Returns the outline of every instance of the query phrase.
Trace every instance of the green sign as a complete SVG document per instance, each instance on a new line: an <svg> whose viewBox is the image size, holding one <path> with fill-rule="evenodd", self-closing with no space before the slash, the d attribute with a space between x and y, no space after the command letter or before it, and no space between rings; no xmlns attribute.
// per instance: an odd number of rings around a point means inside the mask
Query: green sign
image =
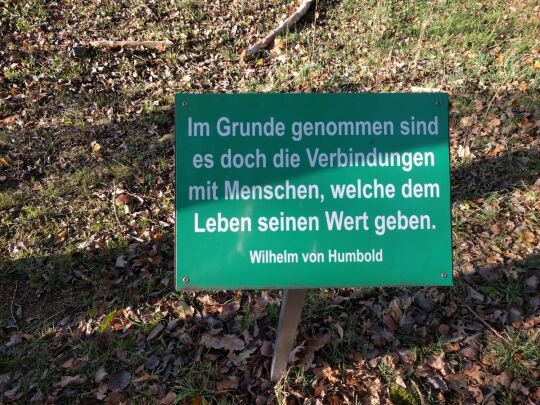
<svg viewBox="0 0 540 405"><path fill-rule="evenodd" d="M447 94L213 94L176 96L176 288L193 289L307 288L415 285L452 285L452 255L450 205L448 106Z"/></svg>

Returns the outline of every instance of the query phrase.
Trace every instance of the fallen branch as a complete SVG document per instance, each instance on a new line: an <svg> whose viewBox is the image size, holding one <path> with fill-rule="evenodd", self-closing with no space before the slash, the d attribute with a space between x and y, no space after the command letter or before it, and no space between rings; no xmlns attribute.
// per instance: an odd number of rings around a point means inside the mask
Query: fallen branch
<svg viewBox="0 0 540 405"><path fill-rule="evenodd" d="M11 316L14 323L16 323L16 319L13 310L14 303L16 296L18 286L18 282L16 281L13 297L11 301L10 310Z"/></svg>
<svg viewBox="0 0 540 405"><path fill-rule="evenodd" d="M316 0L303 0L299 6L296 11L285 20L281 24L262 39L243 51L241 57L243 60L248 59L261 50L269 46L278 35L284 31L287 30L299 21L306 13Z"/></svg>
<svg viewBox="0 0 540 405"><path fill-rule="evenodd" d="M418 386L414 380L411 381L415 389L416 390L420 400L421 405L426 405L426 402Z"/></svg>
<svg viewBox="0 0 540 405"><path fill-rule="evenodd" d="M126 47L132 48L141 47L152 49L159 51L163 51L174 44L172 42L167 40L163 41L130 41L132 40L123 41L97 40L99 41L91 41L87 44L95 48L101 48L114 49Z"/></svg>
<svg viewBox="0 0 540 405"><path fill-rule="evenodd" d="M113 210L119 233L121 234L122 232L122 228L117 211L115 198L116 196L116 189L115 180L113 180L113 184L112 199Z"/></svg>

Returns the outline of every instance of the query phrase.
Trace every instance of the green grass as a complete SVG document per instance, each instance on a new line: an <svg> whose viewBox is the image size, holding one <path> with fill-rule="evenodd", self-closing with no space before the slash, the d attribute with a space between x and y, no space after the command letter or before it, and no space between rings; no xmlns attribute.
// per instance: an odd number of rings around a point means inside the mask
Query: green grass
<svg viewBox="0 0 540 405"><path fill-rule="evenodd" d="M174 373L179 376L175 388L175 393L177 394L176 401L180 402L189 400L198 397L207 403L212 403L216 401L218 397L216 387L216 381L222 380L223 376L219 373L218 368L214 363L201 361L202 362L191 362L180 367L174 370Z"/></svg>
<svg viewBox="0 0 540 405"><path fill-rule="evenodd" d="M490 353L494 357L495 361L493 368L501 372L507 369L511 370L515 379L522 382L532 378L532 370L530 365L537 364L540 360L540 332L532 330L530 331L517 331L510 334L508 339L504 341L493 335L487 342L486 353Z"/></svg>
<svg viewBox="0 0 540 405"><path fill-rule="evenodd" d="M256 319L252 309L253 307L247 303L245 303L242 308L242 317L238 323L236 325L236 330L240 333L245 330L249 330L253 325Z"/></svg>
<svg viewBox="0 0 540 405"><path fill-rule="evenodd" d="M7 353L0 353L0 372L5 373L13 372L13 370L29 370L30 368L44 377L39 382L43 389L50 387L57 377L53 372L53 374L46 372L50 367L52 361L50 347L53 342L52 337L36 337L29 341L20 343L11 348ZM21 377L20 381L22 390L28 389L29 381L26 377Z"/></svg>
<svg viewBox="0 0 540 405"><path fill-rule="evenodd" d="M291 58L277 68L278 72L273 77L290 76L291 72L298 82L308 82L313 85L311 74L314 70L324 72L332 65L333 73L320 86L335 82L334 87L370 83L378 68L392 68L392 62L397 59L413 65L421 60L423 68L430 71L422 80L424 85L437 85L475 79L490 80L499 84L515 80L531 80L532 86L540 84L540 76L526 60L534 46L538 46L537 34L533 25L524 21L522 17L525 10L518 8L508 8L505 1L481 2L456 1L448 2L411 1L396 2L392 0L374 1L349 0L336 5L320 5L325 12L325 27L317 29L294 30L286 36L291 48L297 43L304 48L310 63L304 58ZM341 27L329 40L324 36L325 28ZM254 88L259 89L269 85L267 79ZM530 3L528 10L533 12Z"/></svg>
<svg viewBox="0 0 540 405"><path fill-rule="evenodd" d="M4 72L4 76L9 82L14 83L20 83L24 80L25 76L25 75L22 70L23 69L18 69L10 68L5 71Z"/></svg>
<svg viewBox="0 0 540 405"><path fill-rule="evenodd" d="M311 317L315 317L333 315L339 315L340 311L340 308L335 306L329 306L328 301L331 296L331 292L325 289L315 289L311 290L308 290L308 293L306 297L305 305L303 311L302 322L309 323Z"/></svg>
<svg viewBox="0 0 540 405"><path fill-rule="evenodd" d="M414 366L416 367L424 363L427 359L431 357L435 357L441 354L444 350L443 345L438 341L425 345L418 345L411 348L414 354L415 358Z"/></svg>
<svg viewBox="0 0 540 405"><path fill-rule="evenodd" d="M270 319L275 320L277 320L279 317L280 311L280 307L276 305L269 305L267 308L267 315Z"/></svg>
<svg viewBox="0 0 540 405"><path fill-rule="evenodd" d="M112 325L112 321L117 317L118 312L117 310L113 310L105 315L101 321L98 331L100 333L104 333L108 331Z"/></svg>
<svg viewBox="0 0 540 405"><path fill-rule="evenodd" d="M296 367L292 366L287 370L285 375L278 382L274 388L274 392L276 397L276 402L281 405L284 405L288 403L287 398L289 397L287 393L290 387L294 387L299 392L309 395L310 387L316 380L315 376L311 371L306 372L302 367Z"/></svg>
<svg viewBox="0 0 540 405"><path fill-rule="evenodd" d="M12 193L8 192L1 192L0 195L0 211L7 210L13 208L17 206L17 202L14 195Z"/></svg>
<svg viewBox="0 0 540 405"><path fill-rule="evenodd" d="M413 388L406 389L400 386L394 384L389 387L389 397L393 404L398 405L419 405L422 403L418 395Z"/></svg>
<svg viewBox="0 0 540 405"><path fill-rule="evenodd" d="M31 32L41 25L47 16L46 7L46 2L43 0L30 0L23 3L18 2L15 0L7 0L5 3L5 9L0 11L6 11L14 16L17 29L23 32Z"/></svg>

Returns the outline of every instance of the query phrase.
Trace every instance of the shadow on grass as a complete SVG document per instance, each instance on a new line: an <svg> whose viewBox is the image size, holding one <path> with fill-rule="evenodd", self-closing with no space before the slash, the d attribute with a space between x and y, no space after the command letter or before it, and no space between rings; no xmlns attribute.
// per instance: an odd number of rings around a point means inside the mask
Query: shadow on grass
<svg viewBox="0 0 540 405"><path fill-rule="evenodd" d="M4 343L0 351L0 374L10 376L9 388L15 388L17 379L28 387L36 374L46 375L22 398L26 400L38 390L62 401L113 394L94 380L95 373L103 366L110 374L121 369L130 373L130 384L123 389L120 397L144 400L163 397L171 389L182 401L195 399L255 401L258 397L270 400L275 394L269 380L270 358L263 346L274 342L278 308L259 311L255 303L263 296L279 304L278 292L247 292L240 296L232 292L213 292L209 301L195 299L203 295L172 292L172 238L169 234L160 241L136 242L116 250L79 253L70 258L70 268L63 267L58 279L49 278L21 290L28 294L37 294L41 311L36 318L21 301L26 298L13 290L13 317L4 313L1 332ZM309 398L317 386L360 395L373 395L369 383L378 377L379 388L390 387L396 391L396 378L418 383L424 396L463 403L488 396L493 390L511 398L521 395L493 381L493 377L511 368L513 381L527 389L535 386L531 371L522 365L538 360L538 343L527 333L535 328L540 316L540 302L535 275L540 264L540 254L536 253L523 260L480 268L473 275L456 277L454 288L384 288L313 290L307 300L296 344L296 358L300 365L309 359L310 345L328 333L332 338L316 353L313 362L318 366L326 364L333 370L356 370L365 380L354 388L347 386L348 371L334 373L337 383L310 368L305 372L296 365L281 384ZM48 272L57 265L66 266L64 257L47 256L1 265L5 292L6 272L18 265L22 270ZM234 335L241 340L236 352L207 347L208 331L217 338ZM88 379L83 384L61 389L58 385L64 375L81 375ZM241 309L228 316L212 309L216 305L221 308L237 299ZM238 376L240 383L229 390L219 389L220 381L227 380L227 376ZM71 367L61 366L73 358L82 363ZM481 364L482 372L475 376L474 369ZM417 395L412 389L398 395ZM448 375L459 375L458 380L447 380ZM442 364L435 360L445 352ZM155 338L149 337L162 325ZM195 311L186 316L188 307Z"/></svg>
<svg viewBox="0 0 540 405"><path fill-rule="evenodd" d="M496 157L477 159L470 163L461 165L452 169L452 200L457 201L475 199L481 197L485 197L493 193L499 193L517 187L527 187L533 184L540 177L540 146L534 144L531 148L523 150L519 150L508 153L502 153Z"/></svg>

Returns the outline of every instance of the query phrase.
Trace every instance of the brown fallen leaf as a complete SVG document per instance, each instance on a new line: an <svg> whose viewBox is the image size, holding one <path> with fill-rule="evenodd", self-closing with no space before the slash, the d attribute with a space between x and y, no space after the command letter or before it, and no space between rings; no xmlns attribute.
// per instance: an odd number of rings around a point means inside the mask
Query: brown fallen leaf
<svg viewBox="0 0 540 405"><path fill-rule="evenodd" d="M226 321L232 319L236 313L237 313L240 308L240 301L233 301L223 305L220 310L221 314L220 315L221 318Z"/></svg>
<svg viewBox="0 0 540 405"><path fill-rule="evenodd" d="M487 123L488 127L493 128L494 128L500 125L501 124L501 120L497 117L492 117Z"/></svg>
<svg viewBox="0 0 540 405"><path fill-rule="evenodd" d="M239 351L244 349L245 345L244 341L236 336L234 335L225 335L223 338L223 348L229 351Z"/></svg>
<svg viewBox="0 0 540 405"><path fill-rule="evenodd" d="M218 382L217 383L217 390L220 391L224 391L232 389L237 389L239 386L240 378L237 376L228 376L227 378Z"/></svg>
<svg viewBox="0 0 540 405"><path fill-rule="evenodd" d="M18 116L16 115L13 115L0 119L0 124L3 125L8 125L13 123L17 120Z"/></svg>
<svg viewBox="0 0 540 405"><path fill-rule="evenodd" d="M474 104L475 111L477 112L481 112L484 107L482 100L476 100Z"/></svg>
<svg viewBox="0 0 540 405"><path fill-rule="evenodd" d="M313 367L314 367L313 361L314 363L315 352L312 348L306 347L306 349L299 359L297 365L297 366L302 368L306 371Z"/></svg>
<svg viewBox="0 0 540 405"><path fill-rule="evenodd" d="M148 389L147 393L152 396L157 396L161 394L162 393L162 389L160 385L161 384L154 383L149 386Z"/></svg>
<svg viewBox="0 0 540 405"><path fill-rule="evenodd" d="M449 326L443 323L441 323L440 325L439 323L438 330L439 334L444 335L448 334L449 330L450 330Z"/></svg>
<svg viewBox="0 0 540 405"><path fill-rule="evenodd" d="M448 391L448 387L444 381L439 377L433 376L435 377L428 377L427 380L428 384L432 386L434 388L442 392L444 392Z"/></svg>
<svg viewBox="0 0 540 405"><path fill-rule="evenodd" d="M478 364L474 364L469 368L464 370L463 373L470 378L474 380L478 383L482 383L483 381L484 374L481 370L480 366Z"/></svg>
<svg viewBox="0 0 540 405"><path fill-rule="evenodd" d="M409 349L403 348L397 350L397 354L402 362L406 365L411 365L416 361L417 357L417 356L416 352Z"/></svg>
<svg viewBox="0 0 540 405"><path fill-rule="evenodd" d="M119 391L125 389L129 384L131 382L132 376L130 373L124 370L116 370L110 374L108 380L109 384L109 388L114 391Z"/></svg>
<svg viewBox="0 0 540 405"><path fill-rule="evenodd" d="M445 378L449 388L453 390L458 391L466 387L467 387L468 382L468 378L467 377L464 373L455 373L447 376Z"/></svg>
<svg viewBox="0 0 540 405"><path fill-rule="evenodd" d="M340 323L336 323L335 326L336 329L338 333L341 342L343 340L344 336L344 332L343 328Z"/></svg>
<svg viewBox="0 0 540 405"><path fill-rule="evenodd" d="M331 331L328 331L326 334L319 338L311 339L308 340L303 353L300 357L297 364L300 367L304 368L304 370L308 370L314 366L313 362L314 360L315 352L319 350L325 346L330 342L332 335Z"/></svg>
<svg viewBox="0 0 540 405"><path fill-rule="evenodd" d="M124 400L123 402L124 396L121 392L117 391L112 391L107 397L105 401L105 405L112 405L125 404Z"/></svg>
<svg viewBox="0 0 540 405"><path fill-rule="evenodd" d="M478 350L475 348L471 346L466 346L461 350L461 354L465 357L472 360L476 360L478 357Z"/></svg>
<svg viewBox="0 0 540 405"><path fill-rule="evenodd" d="M149 381L157 380L158 378L156 375L146 374L143 375L138 377L132 380L133 383L138 383L142 382Z"/></svg>
<svg viewBox="0 0 540 405"><path fill-rule="evenodd" d="M477 117L474 113L473 115L461 118L460 123L461 127L467 127L472 126L476 121Z"/></svg>
<svg viewBox="0 0 540 405"><path fill-rule="evenodd" d="M521 243L530 244L534 243L535 239L535 237L533 233L528 231L522 231L518 233L518 241Z"/></svg>
<svg viewBox="0 0 540 405"><path fill-rule="evenodd" d="M58 245L64 242L67 238L69 233L69 229L68 228L64 228L60 233L55 236L54 241L55 244Z"/></svg>
<svg viewBox="0 0 540 405"><path fill-rule="evenodd" d="M408 387L403 377L404 377L402 372L399 372L394 376L396 384L400 386L405 389L409 388Z"/></svg>
<svg viewBox="0 0 540 405"><path fill-rule="evenodd" d="M94 380L98 383L100 383L109 375L103 366L96 371L94 375Z"/></svg>
<svg viewBox="0 0 540 405"><path fill-rule="evenodd" d="M148 358L145 365L148 370L153 370L160 364L160 360L159 359L156 355L152 355L152 356Z"/></svg>
<svg viewBox="0 0 540 405"><path fill-rule="evenodd" d="M467 297L470 301L482 303L484 300L484 295L479 292L471 287L469 286L466 287L467 291Z"/></svg>
<svg viewBox="0 0 540 405"><path fill-rule="evenodd" d="M383 315L383 321L387 329L391 331L397 331L399 327L399 326L392 316L388 314L384 314L386 315Z"/></svg>
<svg viewBox="0 0 540 405"><path fill-rule="evenodd" d="M176 317L181 320L189 318L193 316L195 312L194 308L183 301L179 300L181 301L175 301L170 304Z"/></svg>
<svg viewBox="0 0 540 405"><path fill-rule="evenodd" d="M266 356L268 357L272 355L273 352L272 347L272 343L269 341L263 341L260 350L261 355Z"/></svg>
<svg viewBox="0 0 540 405"><path fill-rule="evenodd" d="M532 394L532 399L538 403L540 403L540 387L537 387Z"/></svg>
<svg viewBox="0 0 540 405"><path fill-rule="evenodd" d="M19 390L19 386L15 387L15 388L8 390L3 393L4 398L11 402L15 401L21 398L24 394L24 392L20 392Z"/></svg>
<svg viewBox="0 0 540 405"><path fill-rule="evenodd" d="M77 365L81 363L81 361L80 359L72 358L67 360L59 366L62 368L68 370L75 368Z"/></svg>
<svg viewBox="0 0 540 405"><path fill-rule="evenodd" d="M495 376L495 381L499 384L504 386L505 387L509 387L511 383L513 378L513 374L511 370L507 368L503 373L496 377Z"/></svg>
<svg viewBox="0 0 540 405"><path fill-rule="evenodd" d="M333 369L329 366L327 364L327 366L320 369L315 369L314 372L317 376L317 374L321 375L324 379L328 380L330 383L335 384L339 382L339 370L335 369Z"/></svg>
<svg viewBox="0 0 540 405"><path fill-rule="evenodd" d="M29 341L33 339L33 336L29 334L23 334L19 332L18 332L11 335L9 340L6 344L6 347L10 347L26 341Z"/></svg>
<svg viewBox="0 0 540 405"><path fill-rule="evenodd" d="M538 276L534 275L532 275L524 280L524 284L527 290L534 291L536 291L538 287L539 283L539 281Z"/></svg>
<svg viewBox="0 0 540 405"><path fill-rule="evenodd" d="M173 391L169 391L160 401L160 404L163 405L170 405L176 402L176 395Z"/></svg>
<svg viewBox="0 0 540 405"><path fill-rule="evenodd" d="M330 405L340 405L344 403L343 399L339 397L339 396L335 394L332 394L327 397L327 400Z"/></svg>
<svg viewBox="0 0 540 405"><path fill-rule="evenodd" d="M203 401L201 397L199 396L194 396L191 401L191 405L203 405Z"/></svg>
<svg viewBox="0 0 540 405"><path fill-rule="evenodd" d="M427 361L427 364L433 368L438 371L444 376L445 376L449 374L449 370L445 360L445 353L443 352L442 351L439 355L431 358Z"/></svg>
<svg viewBox="0 0 540 405"><path fill-rule="evenodd" d="M73 376L63 376L60 381L55 384L55 387L65 387L69 385L81 384L85 382L87 380L85 376L77 375Z"/></svg>
<svg viewBox="0 0 540 405"><path fill-rule="evenodd" d="M204 305L204 311L208 314L220 314L222 319L227 320L231 319L234 314L239 310L240 306L240 302L237 300L224 304L220 304L207 294L201 297L198 297L198 301Z"/></svg>
<svg viewBox="0 0 540 405"><path fill-rule="evenodd" d="M239 351L245 349L245 344L243 340L234 335L214 336L211 332L207 332L201 336L201 344L208 348L221 349L225 349L229 351Z"/></svg>
<svg viewBox="0 0 540 405"><path fill-rule="evenodd" d="M498 156L501 152L503 152L505 148L504 147L503 145L497 144L490 150L486 153L486 156L489 157L494 157Z"/></svg>
<svg viewBox="0 0 540 405"><path fill-rule="evenodd" d="M147 338L147 342L149 342L153 340L159 336L165 328L165 327L161 322L154 327L150 333Z"/></svg>
<svg viewBox="0 0 540 405"><path fill-rule="evenodd" d="M127 193L122 193L115 198L115 204L118 205L134 205L139 206L143 204L144 202L143 198L139 196L133 194Z"/></svg>
<svg viewBox="0 0 540 405"><path fill-rule="evenodd" d="M133 197L131 195L124 193L122 194L121 194L115 198L115 204L118 205L128 205L133 201Z"/></svg>

